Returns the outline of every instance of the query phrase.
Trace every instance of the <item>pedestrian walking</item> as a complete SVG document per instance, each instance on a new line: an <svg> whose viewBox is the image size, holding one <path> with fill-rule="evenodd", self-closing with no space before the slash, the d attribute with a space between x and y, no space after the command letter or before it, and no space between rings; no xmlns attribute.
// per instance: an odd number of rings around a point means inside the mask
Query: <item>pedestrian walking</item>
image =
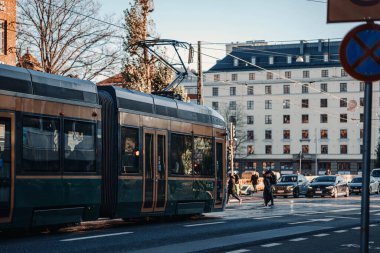
<svg viewBox="0 0 380 253"><path fill-rule="evenodd" d="M259 176L258 178L257 172L254 172L252 176L251 177L251 181L253 188L253 192L256 193L257 193L257 187Z"/></svg>
<svg viewBox="0 0 380 253"><path fill-rule="evenodd" d="M239 183L240 178L238 174L236 174L234 175L235 191L238 196L240 196L240 181Z"/></svg>
<svg viewBox="0 0 380 253"><path fill-rule="evenodd" d="M271 180L271 173L270 171L266 171L264 175L264 193L263 191L264 205L267 206L268 206L268 203L271 202L271 206L275 205L274 204L273 199L272 187Z"/></svg>
<svg viewBox="0 0 380 253"><path fill-rule="evenodd" d="M239 205L240 203L241 205L242 201L236 194L235 181L235 179L233 175L230 175L228 183L228 187L227 202L228 205L229 201L230 194L231 195L236 199L239 201Z"/></svg>

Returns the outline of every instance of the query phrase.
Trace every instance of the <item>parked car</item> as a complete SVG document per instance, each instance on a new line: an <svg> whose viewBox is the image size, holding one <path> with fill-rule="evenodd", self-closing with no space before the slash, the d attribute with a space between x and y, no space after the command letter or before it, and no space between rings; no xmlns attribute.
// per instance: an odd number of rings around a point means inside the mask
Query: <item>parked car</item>
<svg viewBox="0 0 380 253"><path fill-rule="evenodd" d="M274 196L282 196L286 197L291 196L297 198L301 195L306 195L308 190L309 182L303 175L299 174L288 174L290 175L285 175L281 176L276 185L274 186L273 193Z"/></svg>
<svg viewBox="0 0 380 253"><path fill-rule="evenodd" d="M330 175L326 176L320 176L314 179L310 184L308 188L307 197L319 196L323 197L326 196L330 196L334 198L339 197L337 196L343 195L347 197L349 196L349 188L348 184L341 176L337 175Z"/></svg>
<svg viewBox="0 0 380 253"><path fill-rule="evenodd" d="M372 170L371 175L372 176L378 181L380 182L380 168L376 168Z"/></svg>
<svg viewBox="0 0 380 253"><path fill-rule="evenodd" d="M350 190L350 194L354 193L357 194L358 194L362 192L362 177L356 177L352 179L352 180L349 184ZM380 188L379 183L378 179L377 181L372 175L370 178L369 192L370 194L374 193L379 194Z"/></svg>

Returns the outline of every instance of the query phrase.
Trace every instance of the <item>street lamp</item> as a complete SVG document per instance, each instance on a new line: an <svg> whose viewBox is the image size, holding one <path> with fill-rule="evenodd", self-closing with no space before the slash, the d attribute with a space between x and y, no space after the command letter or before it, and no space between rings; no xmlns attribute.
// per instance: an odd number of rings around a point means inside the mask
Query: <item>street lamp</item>
<svg viewBox="0 0 380 253"><path fill-rule="evenodd" d="M302 148L301 146L301 151L299 153L299 174L301 174L302 170Z"/></svg>

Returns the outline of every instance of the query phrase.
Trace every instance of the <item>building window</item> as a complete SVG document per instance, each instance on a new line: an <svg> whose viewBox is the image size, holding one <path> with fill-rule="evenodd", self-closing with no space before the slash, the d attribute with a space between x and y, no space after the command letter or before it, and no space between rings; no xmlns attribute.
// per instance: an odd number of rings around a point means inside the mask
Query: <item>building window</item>
<svg viewBox="0 0 380 253"><path fill-rule="evenodd" d="M340 83L340 92L347 92L347 83Z"/></svg>
<svg viewBox="0 0 380 253"><path fill-rule="evenodd" d="M238 67L239 63L238 59L234 58L233 61L233 65L234 67Z"/></svg>
<svg viewBox="0 0 380 253"><path fill-rule="evenodd" d="M5 47L6 49L6 42L5 40L6 36L6 32L5 21L1 20L0 21L0 55L3 54L7 53L6 52Z"/></svg>
<svg viewBox="0 0 380 253"><path fill-rule="evenodd" d="M238 75L236 74L232 74L231 76L231 80L234 81L238 81Z"/></svg>
<svg viewBox="0 0 380 253"><path fill-rule="evenodd" d="M218 87L213 87L212 90L212 96L218 96L219 95L219 91Z"/></svg>
<svg viewBox="0 0 380 253"><path fill-rule="evenodd" d="M310 63L310 55L305 55L305 61L306 63Z"/></svg>
<svg viewBox="0 0 380 253"><path fill-rule="evenodd" d="M266 144L265 149L266 154L272 154L272 145L267 145Z"/></svg>
<svg viewBox="0 0 380 253"><path fill-rule="evenodd" d="M364 122L364 114L362 113L360 113L360 122Z"/></svg>
<svg viewBox="0 0 380 253"><path fill-rule="evenodd" d="M320 88L321 92L328 92L328 84L326 83L321 83L320 87L322 88Z"/></svg>
<svg viewBox="0 0 380 253"><path fill-rule="evenodd" d="M265 86L265 94L272 94L271 87L272 86Z"/></svg>
<svg viewBox="0 0 380 253"><path fill-rule="evenodd" d="M340 139L347 139L348 137L347 129L341 129L340 132Z"/></svg>
<svg viewBox="0 0 380 253"><path fill-rule="evenodd" d="M304 140L307 139L305 140L309 139L309 130L302 130L302 139Z"/></svg>
<svg viewBox="0 0 380 253"><path fill-rule="evenodd" d="M272 109L272 100L265 100L265 109Z"/></svg>
<svg viewBox="0 0 380 253"><path fill-rule="evenodd" d="M285 71L285 78L286 78L290 79L291 77L291 71Z"/></svg>
<svg viewBox="0 0 380 253"><path fill-rule="evenodd" d="M306 70L304 70L303 73L303 78L310 78L310 71Z"/></svg>
<svg viewBox="0 0 380 253"><path fill-rule="evenodd" d="M292 56L287 56L287 63L290 64L292 63Z"/></svg>
<svg viewBox="0 0 380 253"><path fill-rule="evenodd" d="M328 145L321 145L321 154L328 154Z"/></svg>
<svg viewBox="0 0 380 253"><path fill-rule="evenodd" d="M309 115L307 114L303 114L302 117L302 123L305 123L303 124L308 123L309 123Z"/></svg>
<svg viewBox="0 0 380 253"><path fill-rule="evenodd" d="M340 145L340 154L347 154L348 153L347 150L347 145Z"/></svg>
<svg viewBox="0 0 380 253"><path fill-rule="evenodd" d="M255 73L249 73L249 80L255 80Z"/></svg>
<svg viewBox="0 0 380 253"><path fill-rule="evenodd" d="M365 146L361 145L360 146L360 154L363 154L364 150L363 147Z"/></svg>
<svg viewBox="0 0 380 253"><path fill-rule="evenodd" d="M253 130L249 130L248 132L247 130L247 140L254 140L254 131Z"/></svg>
<svg viewBox="0 0 380 253"><path fill-rule="evenodd" d="M326 53L324 55L324 62L328 62L329 60L329 55L330 54Z"/></svg>
<svg viewBox="0 0 380 253"><path fill-rule="evenodd" d="M347 107L347 98L340 98L340 107Z"/></svg>
<svg viewBox="0 0 380 253"><path fill-rule="evenodd" d="M347 123L347 114L340 114L340 123Z"/></svg>
<svg viewBox="0 0 380 253"><path fill-rule="evenodd" d="M274 64L274 58L275 57L271 56L269 58L269 64L272 65Z"/></svg>
<svg viewBox="0 0 380 253"><path fill-rule="evenodd" d="M236 123L236 116L229 116L229 123L237 124Z"/></svg>
<svg viewBox="0 0 380 253"><path fill-rule="evenodd" d="M270 130L265 130L265 139L267 140L271 140L272 138L272 131Z"/></svg>
<svg viewBox="0 0 380 253"><path fill-rule="evenodd" d="M289 140L290 138L290 130L283 130L283 139Z"/></svg>
<svg viewBox="0 0 380 253"><path fill-rule="evenodd" d="M328 121L328 115L326 114L321 114L320 117L320 122L323 123L327 123Z"/></svg>
<svg viewBox="0 0 380 253"><path fill-rule="evenodd" d="M328 100L326 99L321 99L320 102L320 107L323 108L327 108L328 106Z"/></svg>
<svg viewBox="0 0 380 253"><path fill-rule="evenodd" d="M283 154L290 154L290 145L283 145Z"/></svg>
<svg viewBox="0 0 380 253"><path fill-rule="evenodd" d="M272 80L273 78L273 73L269 72L267 72L267 80Z"/></svg>
<svg viewBox="0 0 380 253"><path fill-rule="evenodd" d="M250 125L254 124L254 116L247 116L247 124Z"/></svg>
<svg viewBox="0 0 380 253"><path fill-rule="evenodd" d="M230 87L230 96L236 96L236 87Z"/></svg>
<svg viewBox="0 0 380 253"><path fill-rule="evenodd" d="M364 106L364 97L360 97L360 106Z"/></svg>
<svg viewBox="0 0 380 253"><path fill-rule="evenodd" d="M305 154L309 154L309 145L302 145L302 153Z"/></svg>
<svg viewBox="0 0 380 253"><path fill-rule="evenodd" d="M254 149L253 145L248 145L247 148L247 155L254 154Z"/></svg>
<svg viewBox="0 0 380 253"><path fill-rule="evenodd" d="M321 77L325 78L328 77L329 77L329 73L328 70L321 70Z"/></svg>
<svg viewBox="0 0 380 253"><path fill-rule="evenodd" d="M283 109L290 109L290 100L286 99L287 100L283 100Z"/></svg>
<svg viewBox="0 0 380 253"><path fill-rule="evenodd" d="M363 139L364 131L364 129L360 129L360 139Z"/></svg>
<svg viewBox="0 0 380 253"><path fill-rule="evenodd" d="M214 110L218 110L219 108L219 103L217 102L212 102L212 107Z"/></svg>
<svg viewBox="0 0 380 253"><path fill-rule="evenodd" d="M214 81L216 82L220 81L220 74L214 74Z"/></svg>
<svg viewBox="0 0 380 253"><path fill-rule="evenodd" d="M363 92L363 90L364 92L365 82L360 82L360 92Z"/></svg>
<svg viewBox="0 0 380 253"><path fill-rule="evenodd" d="M341 69L341 77L345 77L348 76L347 73L344 69Z"/></svg>
<svg viewBox="0 0 380 253"><path fill-rule="evenodd" d="M303 84L302 87L302 93L304 94L309 93L309 84Z"/></svg>
<svg viewBox="0 0 380 253"><path fill-rule="evenodd" d="M254 108L254 101L250 101L252 100L248 101L247 102L247 109L249 110L253 110Z"/></svg>
<svg viewBox="0 0 380 253"><path fill-rule="evenodd" d="M272 124L272 116L270 115L265 115L265 124Z"/></svg>
<svg viewBox="0 0 380 253"><path fill-rule="evenodd" d="M346 162L339 162L337 163L338 171L350 171L350 163Z"/></svg>
<svg viewBox="0 0 380 253"><path fill-rule="evenodd" d="M320 131L320 138L323 139L328 139L328 130L327 129L323 129L321 130Z"/></svg>
<svg viewBox="0 0 380 253"><path fill-rule="evenodd" d="M247 86L247 95L254 95L254 86Z"/></svg>
<svg viewBox="0 0 380 253"><path fill-rule="evenodd" d="M254 57L251 57L251 64L256 65L256 57L252 56Z"/></svg>
<svg viewBox="0 0 380 253"><path fill-rule="evenodd" d="M229 109L232 110L236 110L236 101L230 101L229 104Z"/></svg>
<svg viewBox="0 0 380 253"><path fill-rule="evenodd" d="M283 123L286 124L290 124L290 115L283 115Z"/></svg>
<svg viewBox="0 0 380 253"><path fill-rule="evenodd" d="M290 94L290 85L284 85L283 88L283 93L286 94Z"/></svg>
<svg viewBox="0 0 380 253"><path fill-rule="evenodd" d="M309 108L309 100L307 99L302 99L301 102L301 107L304 108Z"/></svg>

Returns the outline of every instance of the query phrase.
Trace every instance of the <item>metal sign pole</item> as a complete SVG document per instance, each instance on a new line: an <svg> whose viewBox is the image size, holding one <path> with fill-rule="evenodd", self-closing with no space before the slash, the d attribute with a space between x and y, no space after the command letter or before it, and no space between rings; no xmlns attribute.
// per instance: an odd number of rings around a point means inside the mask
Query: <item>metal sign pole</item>
<svg viewBox="0 0 380 253"><path fill-rule="evenodd" d="M364 133L363 146L364 146L363 155L362 183L361 215L361 253L368 253L369 251L368 247L369 247L369 193L370 171L371 137L371 123L372 93L372 82L365 82L365 94L364 98L365 102L364 109Z"/></svg>

